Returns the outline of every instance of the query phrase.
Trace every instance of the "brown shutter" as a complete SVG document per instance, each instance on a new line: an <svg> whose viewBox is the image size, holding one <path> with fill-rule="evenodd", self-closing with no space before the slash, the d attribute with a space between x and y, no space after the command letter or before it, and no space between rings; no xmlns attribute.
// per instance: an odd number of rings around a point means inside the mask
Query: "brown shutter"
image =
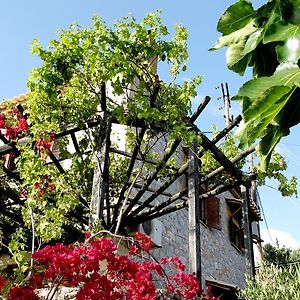
<svg viewBox="0 0 300 300"><path fill-rule="evenodd" d="M217 229L221 229L220 218L220 202L219 198L213 197L212 197L205 200L205 211L206 221L206 225Z"/></svg>

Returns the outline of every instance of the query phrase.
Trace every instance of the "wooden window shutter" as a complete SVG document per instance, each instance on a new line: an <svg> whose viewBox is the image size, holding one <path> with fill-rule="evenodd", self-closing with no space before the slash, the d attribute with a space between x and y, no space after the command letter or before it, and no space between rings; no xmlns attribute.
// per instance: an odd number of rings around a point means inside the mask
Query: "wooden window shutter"
<svg viewBox="0 0 300 300"><path fill-rule="evenodd" d="M212 227L212 228L221 229L220 218L220 202L219 198L213 197L212 197L205 200L205 211L206 221L206 225Z"/></svg>

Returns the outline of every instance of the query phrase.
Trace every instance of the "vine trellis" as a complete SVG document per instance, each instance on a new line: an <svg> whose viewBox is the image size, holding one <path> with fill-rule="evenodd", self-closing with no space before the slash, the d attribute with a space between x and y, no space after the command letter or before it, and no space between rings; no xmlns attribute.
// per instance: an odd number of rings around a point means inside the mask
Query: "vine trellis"
<svg viewBox="0 0 300 300"><path fill-rule="evenodd" d="M107 230L124 232L125 228L130 225L136 225L176 211L189 206L189 199L192 194L195 198L195 193L190 194L188 185L172 194L168 189L178 178L185 175L189 176L189 181L194 176L199 176L200 163L196 167L191 175L190 170L192 158L200 162L202 156L206 151L210 151L221 166L199 179L199 186L195 187L199 195L195 201L199 202L241 185L250 187L251 183L249 176L242 172L235 164L255 150L253 146L230 160L225 155L216 144L229 133L241 120L241 116L237 117L233 122L222 130L211 140L194 124L210 101L210 97L206 96L196 110L186 121L186 126L200 137L197 148L189 148L187 160L180 165L172 168L172 172L160 179L159 187L153 188L152 183L157 180L158 175L178 148L182 143L182 139L179 137L173 141L168 150L157 160L140 156L141 148L147 130L154 130L158 133L164 131L161 123L146 124L143 119L137 119L127 122L127 126L138 128L134 147L131 152L121 150L111 144L112 125L121 123L107 111L103 110L95 117L81 127L74 126L55 134L55 139L69 137L73 144L75 151L81 156L87 154L80 152L79 143L75 133L89 129L100 128L97 143L97 150L95 154L100 163L95 165L92 197L90 203L84 197L80 197L81 204L90 211L89 220L78 211L70 211L70 215L79 222L87 226L96 220L100 220L103 227ZM126 173L126 179L119 191L118 199L110 199L109 187L110 183L109 169L110 157L112 153L121 157L126 157L130 159ZM151 172L145 179L137 181L133 179L133 170L140 164L150 164L153 168ZM20 154L15 144L10 142L4 135L0 134L0 138L4 144L0 148L0 156L11 153ZM211 184L216 176L225 171L229 173L233 180L230 184L215 185ZM11 200L13 205L24 205L18 196L10 188L0 191ZM50 149L48 155L48 164L50 159L60 173L64 175L66 171L59 160ZM6 207L0 205L0 213L21 223L21 219ZM3 165L3 172L9 177L19 182L23 182L17 171L12 171ZM101 108L106 109L105 95L106 91L105 85L102 89ZM200 185L204 185L209 188L200 194ZM155 199L163 198L165 200L154 203ZM18 109L23 113L22 105L17 105ZM26 137L17 142L26 142ZM136 191L134 196L131 192L132 188Z"/></svg>

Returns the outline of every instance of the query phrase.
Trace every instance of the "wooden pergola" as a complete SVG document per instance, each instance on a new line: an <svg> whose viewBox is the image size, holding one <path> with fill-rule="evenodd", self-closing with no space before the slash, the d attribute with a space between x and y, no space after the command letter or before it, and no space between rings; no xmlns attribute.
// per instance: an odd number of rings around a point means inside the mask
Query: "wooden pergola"
<svg viewBox="0 0 300 300"><path fill-rule="evenodd" d="M173 168L172 173L162 180L158 188L153 188L152 184L183 141L181 137L177 137L168 150L157 160L147 159L141 155L141 146L147 130L154 130L158 132L163 132L164 124L157 122L147 125L143 119L130 120L125 125L138 128L135 144L131 152L118 149L111 145L112 124L120 124L119 120L113 117L106 107L105 85L102 85L101 112L95 116L83 126L70 126L55 134L55 138L67 137L72 141L75 151L81 156L87 154L80 152L79 142L76 137L77 132L94 128L99 128L100 134L95 155L95 159L100 163L95 166L92 196L90 202L79 195L81 205L91 211L89 219L76 210L68 212L73 219L88 226L95 220L100 220L103 227L112 232L125 232L126 226L137 225L155 219L187 207L189 208L189 218L190 244L194 245L194 254L190 253L192 268L199 275L201 271L198 255L200 247L200 221L201 201L242 185L249 189L251 185L250 177L236 166L239 161L255 150L253 146L232 159L228 159L224 153L218 148L217 143L229 133L243 119L240 115L211 140L194 124L210 101L210 97L205 97L196 110L186 121L186 126L200 136L200 142L191 146L187 149L188 157L187 161L182 163L179 167ZM109 169L110 163L110 156L112 154L129 158L129 163L126 172L126 180L119 192L117 199L112 200L109 193L110 183ZM4 195L9 199L11 205L7 208L0 204L0 214L22 223L10 208L16 205L24 205L18 195L14 193L13 189L8 188L0 191ZM206 151L210 151L221 166L202 177L198 174L201 167L201 157ZM132 178L134 169L138 163L147 163L152 165L153 170L142 182L136 183ZM10 141L1 133L0 138L3 144L0 148L0 156L14 152L18 156L18 150L15 143ZM188 176L188 186L172 194L167 189L181 176ZM216 176L227 171L233 179L231 184L215 185L210 184ZM50 149L48 157L62 175L68 173L63 167L61 162ZM3 171L5 175L21 183L22 181L17 170L13 171L3 166ZM200 193L200 185L205 185L209 188L203 193ZM133 186L136 191L135 195L128 197ZM23 113L22 105L17 105L18 109ZM165 201L154 201L163 196ZM26 142L26 138L17 142Z"/></svg>

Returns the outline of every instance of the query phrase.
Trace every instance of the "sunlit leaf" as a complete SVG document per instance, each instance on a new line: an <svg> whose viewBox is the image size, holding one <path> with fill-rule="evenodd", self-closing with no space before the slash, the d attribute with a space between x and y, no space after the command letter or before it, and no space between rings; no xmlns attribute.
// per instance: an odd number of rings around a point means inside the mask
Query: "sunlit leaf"
<svg viewBox="0 0 300 300"><path fill-rule="evenodd" d="M247 67L251 60L251 53L244 55L243 52L245 45L245 41L243 40L237 44L230 45L226 53L226 60L228 68L237 73L241 75L243 75Z"/></svg>
<svg viewBox="0 0 300 300"><path fill-rule="evenodd" d="M283 45L278 45L276 48L277 55L278 59L278 61L282 63L285 62L290 62L297 63L300 57L300 33L298 38L294 38L292 37L287 40Z"/></svg>
<svg viewBox="0 0 300 300"><path fill-rule="evenodd" d="M288 87L300 86L300 68L291 68L293 69L282 70L278 72L272 76L268 77L262 77L250 80L243 85L239 90L236 98L241 97L248 97L254 99L259 97L267 90L274 86L290 86Z"/></svg>
<svg viewBox="0 0 300 300"><path fill-rule="evenodd" d="M235 31L240 29L250 22L255 12L251 4L249 1L241 0L229 7L226 11L221 17L218 23L217 27L218 31L224 34L229 34Z"/></svg>
<svg viewBox="0 0 300 300"><path fill-rule="evenodd" d="M219 38L216 43L210 50L216 50L221 48L225 46L229 46L232 44L236 44L240 42L242 40L244 40L254 32L258 30L257 29L255 26L254 22L253 21L249 23L244 27L227 35L224 35Z"/></svg>
<svg viewBox="0 0 300 300"><path fill-rule="evenodd" d="M277 145L281 138L289 134L289 129L284 129L279 126L273 125L271 125L267 128L266 133L262 138L260 143L259 144L259 151L261 160L260 161L260 166L259 164L260 169L264 171L266 170L271 157L271 154L275 147Z"/></svg>
<svg viewBox="0 0 300 300"><path fill-rule="evenodd" d="M291 38L297 38L297 40L300 36L300 25L290 24L286 24L282 22L277 22L269 27L265 34L263 41L266 43L277 41L285 41Z"/></svg>

